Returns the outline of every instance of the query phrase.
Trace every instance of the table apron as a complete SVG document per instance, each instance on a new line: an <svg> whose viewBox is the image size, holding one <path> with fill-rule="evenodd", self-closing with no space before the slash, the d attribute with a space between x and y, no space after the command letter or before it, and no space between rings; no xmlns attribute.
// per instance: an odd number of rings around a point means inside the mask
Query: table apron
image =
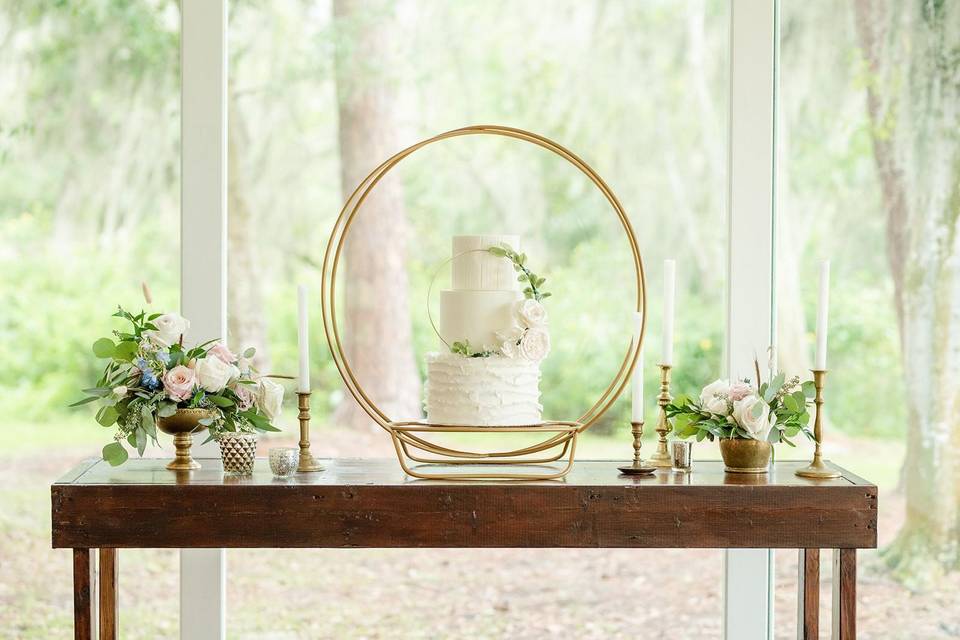
<svg viewBox="0 0 960 640"><path fill-rule="evenodd" d="M335 486L313 485L237 486L53 485L52 490L53 547L178 548L190 547L271 548L465 548L469 547L598 548L876 548L876 487L706 486L601 486L529 485L522 488L492 484L417 484L394 486Z"/></svg>

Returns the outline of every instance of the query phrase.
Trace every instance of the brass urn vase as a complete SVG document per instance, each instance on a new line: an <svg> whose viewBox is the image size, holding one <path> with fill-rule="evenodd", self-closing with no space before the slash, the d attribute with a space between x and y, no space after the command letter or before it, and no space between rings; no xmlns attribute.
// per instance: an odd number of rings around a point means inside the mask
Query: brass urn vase
<svg viewBox="0 0 960 640"><path fill-rule="evenodd" d="M724 438L719 441L721 454L725 465L725 471L731 473L741 473L760 474L767 473L772 451L771 443L754 439Z"/></svg>
<svg viewBox="0 0 960 640"><path fill-rule="evenodd" d="M192 434L205 428L199 420L217 417L215 412L209 409L195 408L179 408L172 416L158 417L157 426L161 431L174 437L175 455L174 460L169 463L166 468L173 471L187 471L200 469L201 465L191 456Z"/></svg>

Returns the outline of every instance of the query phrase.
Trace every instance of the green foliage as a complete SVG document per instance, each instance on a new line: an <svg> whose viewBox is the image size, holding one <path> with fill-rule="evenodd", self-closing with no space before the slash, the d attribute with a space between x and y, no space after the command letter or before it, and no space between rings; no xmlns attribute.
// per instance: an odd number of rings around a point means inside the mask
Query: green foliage
<svg viewBox="0 0 960 640"><path fill-rule="evenodd" d="M518 253L506 243L501 243L500 247L494 246L489 248L488 252L492 255L509 259L513 265L514 270L518 273L518 281L526 284L523 292L526 298L541 302L552 294L543 290L542 287L547 278L538 276L526 266L527 258L526 253Z"/></svg>

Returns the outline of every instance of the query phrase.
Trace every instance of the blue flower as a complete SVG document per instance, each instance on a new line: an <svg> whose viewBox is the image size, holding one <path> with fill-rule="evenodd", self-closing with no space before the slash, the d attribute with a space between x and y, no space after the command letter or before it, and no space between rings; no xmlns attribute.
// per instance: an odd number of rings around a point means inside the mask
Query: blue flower
<svg viewBox="0 0 960 640"><path fill-rule="evenodd" d="M136 367L141 370L145 372L149 370L149 366L146 360L142 357L138 357L135 362Z"/></svg>
<svg viewBox="0 0 960 640"><path fill-rule="evenodd" d="M154 373L151 370L147 369L143 371L141 379L141 384L144 388L155 390L161 388L161 383Z"/></svg>
<svg viewBox="0 0 960 640"><path fill-rule="evenodd" d="M159 350L156 355L157 357L163 364L168 366L170 364L171 358L170 354L168 350Z"/></svg>

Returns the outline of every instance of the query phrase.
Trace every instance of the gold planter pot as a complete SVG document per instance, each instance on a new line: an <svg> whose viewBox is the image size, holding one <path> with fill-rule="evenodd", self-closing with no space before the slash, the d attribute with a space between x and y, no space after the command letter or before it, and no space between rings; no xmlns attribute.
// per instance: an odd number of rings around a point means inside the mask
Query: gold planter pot
<svg viewBox="0 0 960 640"><path fill-rule="evenodd" d="M761 474L767 472L772 451L772 445L768 442L750 439L731 439L720 439L720 450L725 466L725 471L731 473L742 473Z"/></svg>
<svg viewBox="0 0 960 640"><path fill-rule="evenodd" d="M201 465L191 457L192 434L205 428L199 421L208 418L213 418L217 415L211 410L196 408L180 408L171 416L158 418L157 425L161 431L174 437L175 457L165 468L175 471L187 471L200 469Z"/></svg>

